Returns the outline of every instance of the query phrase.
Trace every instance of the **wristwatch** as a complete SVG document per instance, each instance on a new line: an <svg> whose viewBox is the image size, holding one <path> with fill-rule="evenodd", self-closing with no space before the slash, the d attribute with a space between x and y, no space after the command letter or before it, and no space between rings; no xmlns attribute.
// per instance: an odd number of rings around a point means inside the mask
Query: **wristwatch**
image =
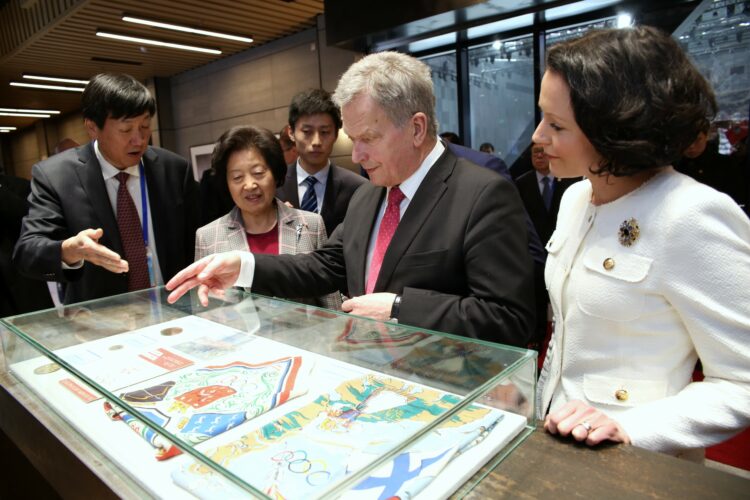
<svg viewBox="0 0 750 500"><path fill-rule="evenodd" d="M397 322L400 310L401 299L402 299L401 295L396 295L393 302L391 310L390 317L391 321L395 321Z"/></svg>

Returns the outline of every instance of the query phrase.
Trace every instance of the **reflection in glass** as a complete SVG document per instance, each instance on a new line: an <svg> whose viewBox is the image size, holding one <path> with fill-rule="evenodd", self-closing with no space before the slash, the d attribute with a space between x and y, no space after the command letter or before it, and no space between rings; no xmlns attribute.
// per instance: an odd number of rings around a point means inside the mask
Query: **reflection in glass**
<svg viewBox="0 0 750 500"><path fill-rule="evenodd" d="M457 80L456 59L455 50L450 52L423 58L421 60L430 67L432 76L436 101L436 114L438 121L438 133L449 131L459 133L458 118Z"/></svg>
<svg viewBox="0 0 750 500"><path fill-rule="evenodd" d="M675 31L673 35L692 58L698 68L709 81L714 89L719 108L716 118L716 124L719 131L719 153L729 154L739 147L747 136L748 122L748 112L750 107L750 9L747 2L739 0L728 0L720 2L706 1L701 3Z"/></svg>
<svg viewBox="0 0 750 500"><path fill-rule="evenodd" d="M534 127L533 48L533 36L525 36L517 39L499 41L469 49L469 93L471 105L471 126L472 148L478 149L480 144L487 142L494 144L496 153L510 166L530 142Z"/></svg>

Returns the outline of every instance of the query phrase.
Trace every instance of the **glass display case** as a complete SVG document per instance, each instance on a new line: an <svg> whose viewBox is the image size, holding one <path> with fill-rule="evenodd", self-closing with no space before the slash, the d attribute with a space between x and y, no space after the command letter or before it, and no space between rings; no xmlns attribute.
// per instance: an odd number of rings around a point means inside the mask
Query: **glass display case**
<svg viewBox="0 0 750 500"><path fill-rule="evenodd" d="M175 498L234 498L242 495L263 498L368 498L407 497L436 498L469 491L480 467L498 463L533 430L537 352L363 318L233 290L203 306L190 293L170 306L164 289L152 289L0 320L0 333L8 371L153 496Z"/></svg>

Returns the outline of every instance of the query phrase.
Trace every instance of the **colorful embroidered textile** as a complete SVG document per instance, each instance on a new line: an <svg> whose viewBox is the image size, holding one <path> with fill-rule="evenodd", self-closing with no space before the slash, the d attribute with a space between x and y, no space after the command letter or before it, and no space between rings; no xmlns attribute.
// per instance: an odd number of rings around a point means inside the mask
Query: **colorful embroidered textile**
<svg viewBox="0 0 750 500"><path fill-rule="evenodd" d="M157 380L147 387L134 388L121 394L119 398L152 422L189 445L193 445L211 438L243 423L304 393L306 389L299 384L303 360L299 355L256 364L235 361L221 366L209 366L179 375L169 374L170 379ZM158 449L163 449L166 443L157 443L150 437L159 435L138 422L143 429L136 430ZM126 415L137 422L133 417L117 408L119 416L124 420Z"/></svg>
<svg viewBox="0 0 750 500"><path fill-rule="evenodd" d="M335 483L361 469L425 427L460 401L458 397L383 376L369 375L342 383L336 389L318 396L314 401L231 442L205 452L208 457L266 494L275 498L315 498L323 494ZM388 470L382 468L364 482L361 487L346 494L364 498L375 498L401 491L419 491L449 462L462 451L480 440L503 416L499 411L472 405L442 424L440 428L418 443L412 459L400 454ZM173 480L192 494L205 499L223 499L240 495L209 468L201 464L194 463L182 466L173 472Z"/></svg>

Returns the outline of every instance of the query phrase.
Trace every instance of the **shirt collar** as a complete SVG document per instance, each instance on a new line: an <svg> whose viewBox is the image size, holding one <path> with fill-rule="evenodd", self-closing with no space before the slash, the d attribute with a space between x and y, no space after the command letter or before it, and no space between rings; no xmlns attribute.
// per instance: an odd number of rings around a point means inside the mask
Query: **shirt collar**
<svg viewBox="0 0 750 500"><path fill-rule="evenodd" d="M554 181L554 177L550 174L552 173L545 175L541 174L539 171L535 171L538 184L539 183L541 183L544 178L548 178L551 180L549 181Z"/></svg>
<svg viewBox="0 0 750 500"><path fill-rule="evenodd" d="M314 177L322 184L326 182L331 165L330 158L327 164L323 169L312 175ZM297 165L296 173L297 171L297 184L300 185L303 183L306 178L310 176L302 167L298 158L296 165Z"/></svg>
<svg viewBox="0 0 750 500"><path fill-rule="evenodd" d="M97 159L101 167L103 176L106 181L114 177L121 172L126 172L132 176L139 177L140 174L139 169L139 164L127 168L123 170L118 169L105 159L98 147L98 140L94 140L94 148Z"/></svg>
<svg viewBox="0 0 750 500"><path fill-rule="evenodd" d="M403 194L410 200L413 198L422 182L432 167L438 160L445 150L445 147L441 141L437 140L435 145L429 154L425 158L418 169L408 178L401 183L399 187Z"/></svg>

